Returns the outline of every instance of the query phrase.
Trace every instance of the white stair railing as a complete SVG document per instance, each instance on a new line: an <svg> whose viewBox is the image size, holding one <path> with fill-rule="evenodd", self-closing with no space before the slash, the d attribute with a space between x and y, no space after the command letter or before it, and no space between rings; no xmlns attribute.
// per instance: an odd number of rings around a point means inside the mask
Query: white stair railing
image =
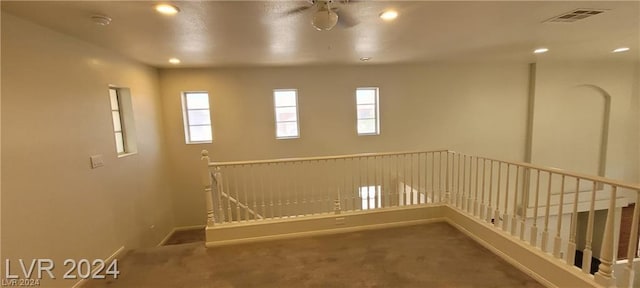
<svg viewBox="0 0 640 288"><path fill-rule="evenodd" d="M206 163L208 179L205 183L208 225L233 224L294 218L327 213L342 213L418 205L447 205L512 236L515 240L528 242L532 249L541 250L573 267L577 251L582 251L582 272L599 284L608 287L632 287L634 278L634 260L637 256L637 238L640 213L636 204L631 227L617 227L615 219L620 216L615 210L637 200L640 187L601 177L585 175L552 168L475 156L444 150L403 152L358 154L335 156L232 162L210 162L207 151L203 151L202 160ZM627 260L622 279L616 280L612 270L621 230L630 231ZM598 217L603 217L596 211L607 211L604 228L596 225ZM600 261L597 273L591 277L591 267L594 257Z"/></svg>
<svg viewBox="0 0 640 288"><path fill-rule="evenodd" d="M442 168L448 155L446 149L437 151L424 151L333 156L234 162L209 162L207 151L203 151L203 158L207 165L211 180L209 186L215 187L210 191L213 212L211 212L215 224L230 223L299 217L310 215L336 212L336 206L344 212L378 209L390 207L428 204L441 202L444 198L446 176Z"/></svg>
<svg viewBox="0 0 640 288"><path fill-rule="evenodd" d="M466 155L454 152L449 152L453 160L452 176L457 184L452 186L452 206L528 243L534 248L546 252L552 257L563 260L567 265L574 266L576 251L582 250L583 259L580 265L585 275L590 275L593 258L601 261L593 278L596 283L606 287L632 287L634 275L633 259L637 257L637 250L639 207L635 206L632 224L627 227L616 226L616 217L620 217L616 209L626 206L630 202L635 202L640 192L640 186L623 183L610 179L570 172L559 169ZM623 278L616 281L613 271L613 265L621 230L630 231L626 261ZM598 230L596 226L596 211L606 211L605 225ZM586 223L579 223L579 213L587 214ZM578 224L584 224L586 228L584 234L578 234ZM577 247L579 239L585 242L584 247ZM625 191L626 197L619 196L621 190ZM595 246L595 239L603 239Z"/></svg>

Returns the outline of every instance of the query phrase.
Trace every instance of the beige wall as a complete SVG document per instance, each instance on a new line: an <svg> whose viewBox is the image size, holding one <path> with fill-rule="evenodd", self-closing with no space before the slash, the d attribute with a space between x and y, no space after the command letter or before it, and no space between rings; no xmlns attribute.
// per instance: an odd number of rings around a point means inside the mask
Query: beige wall
<svg viewBox="0 0 640 288"><path fill-rule="evenodd" d="M612 97L606 154L605 177L636 183L640 180L638 140L640 136L638 118L639 113L637 84L639 63L615 61L609 62L538 62L537 74L532 153L532 162L543 165L558 167L596 175L597 153L600 146L601 127L592 125L601 125L604 101L595 87L600 88Z"/></svg>
<svg viewBox="0 0 640 288"><path fill-rule="evenodd" d="M3 257L14 261L18 259L51 258L57 265L57 276L62 277L64 259L104 259L122 246L129 248L155 245L172 229L174 224L163 137L161 106L158 90L158 74L156 70L124 59L108 51L3 13L2 18L2 181L2 243ZM116 156L108 92L108 84L131 88L134 114L138 136L138 154L122 158ZM103 154L105 166L97 169L90 169L89 155ZM56 281L54 286L69 287L72 282ZM47 287L53 284L44 282Z"/></svg>
<svg viewBox="0 0 640 288"><path fill-rule="evenodd" d="M312 156L369 152L399 151L420 149L425 150L445 148L505 159L522 160L524 155L528 72L527 64L496 64L492 65L436 64L432 65L344 66L289 68L172 69L161 71L161 83L167 138L174 175L179 189L173 199L178 225L193 225L204 221L204 204L197 171L200 149L208 149L215 161L262 159L283 157ZM181 91L210 91L214 136L213 144L185 145L181 103ZM298 88L301 138L292 140L275 140L272 92L276 88ZM357 136L355 121L355 88L365 86L380 86L381 136Z"/></svg>

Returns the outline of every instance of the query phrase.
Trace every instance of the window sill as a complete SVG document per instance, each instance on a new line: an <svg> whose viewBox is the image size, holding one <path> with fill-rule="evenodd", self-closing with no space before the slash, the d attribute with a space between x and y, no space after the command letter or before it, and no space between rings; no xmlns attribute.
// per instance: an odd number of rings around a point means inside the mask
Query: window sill
<svg viewBox="0 0 640 288"><path fill-rule="evenodd" d="M131 153L127 153L119 154L116 156L119 158L123 158L139 154L136 152L129 152Z"/></svg>
<svg viewBox="0 0 640 288"><path fill-rule="evenodd" d="M277 137L276 140L286 140L295 139L299 139L300 137L298 136L296 137Z"/></svg>
<svg viewBox="0 0 640 288"><path fill-rule="evenodd" d="M364 133L360 134L357 134L357 136L378 136L381 134L379 133Z"/></svg>
<svg viewBox="0 0 640 288"><path fill-rule="evenodd" d="M201 142L186 142L187 145L191 145L204 144L212 144L212 141L203 141Z"/></svg>

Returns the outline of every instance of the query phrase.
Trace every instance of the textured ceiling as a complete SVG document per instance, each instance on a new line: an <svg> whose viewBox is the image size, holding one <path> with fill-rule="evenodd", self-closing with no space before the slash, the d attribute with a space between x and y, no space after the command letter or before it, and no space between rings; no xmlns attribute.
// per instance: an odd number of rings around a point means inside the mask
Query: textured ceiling
<svg viewBox="0 0 640 288"><path fill-rule="evenodd" d="M159 2L141 1L53 1L35 2L1 1L3 11L112 50L144 63L158 67L169 67L168 58L175 57L182 59L181 67L251 66L274 65L312 65L360 63L360 57L373 57L368 63L392 63L450 61L534 61L537 56L551 59L622 59L626 61L638 61L640 30L640 2L600 2L504 1L500 2L360 1L340 6L339 10L348 12L361 23L351 28L337 27L330 31L317 31L311 26L312 8L301 14L286 15L286 11L306 5L307 1L204 1L174 2L182 11L174 16L159 15L152 6ZM542 23L547 19L577 8L607 9L605 13L572 23ZM390 8L397 10L400 15L394 22L384 22L377 16L383 11ZM90 18L93 14L104 14L114 19L109 26L100 26L93 23ZM620 46L631 47L631 52L614 54L609 51ZM550 52L543 55L532 55L533 48L548 47Z"/></svg>

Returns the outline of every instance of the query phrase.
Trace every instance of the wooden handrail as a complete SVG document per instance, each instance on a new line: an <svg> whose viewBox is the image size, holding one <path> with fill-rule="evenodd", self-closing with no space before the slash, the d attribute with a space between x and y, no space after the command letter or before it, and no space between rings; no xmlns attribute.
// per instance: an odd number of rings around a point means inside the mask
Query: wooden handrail
<svg viewBox="0 0 640 288"><path fill-rule="evenodd" d="M444 152L470 156L470 155L450 150L441 149L443 150L422 151L420 150L415 151L395 152L373 153L366 153L329 156L307 157L291 158L271 159L265 160L218 162L210 162L208 166L213 167L238 166L261 164L270 164L311 161L320 161L344 159L354 158L371 157L425 153L440 153ZM576 172L569 171L553 167L547 167L523 162L499 160L493 158L477 156L472 156L481 159L528 168L571 177L597 182L617 187L640 191L640 184L629 184L616 180L599 176L588 175Z"/></svg>
<svg viewBox="0 0 640 288"><path fill-rule="evenodd" d="M355 158L381 156L399 155L403 155L423 153L434 153L451 152L443 149L444 150L424 151L418 151L396 152L372 153L367 153L331 156L306 157L294 158L286 158L265 160L243 161L221 162L210 162L208 167L240 166L244 165L263 164L287 163L290 162L317 161L342 159Z"/></svg>
<svg viewBox="0 0 640 288"><path fill-rule="evenodd" d="M621 188L625 188L633 190L640 191L640 184L629 184L621 182L617 180L612 179L599 176L592 176L576 172L571 172L563 169L552 167L547 167L528 163L511 161L499 160L491 158L478 156L477 158L502 163L514 165L526 168L534 169L551 173L568 176L585 180L593 181ZM449 150L450 153L465 155L469 156L469 155L462 153L454 151Z"/></svg>

